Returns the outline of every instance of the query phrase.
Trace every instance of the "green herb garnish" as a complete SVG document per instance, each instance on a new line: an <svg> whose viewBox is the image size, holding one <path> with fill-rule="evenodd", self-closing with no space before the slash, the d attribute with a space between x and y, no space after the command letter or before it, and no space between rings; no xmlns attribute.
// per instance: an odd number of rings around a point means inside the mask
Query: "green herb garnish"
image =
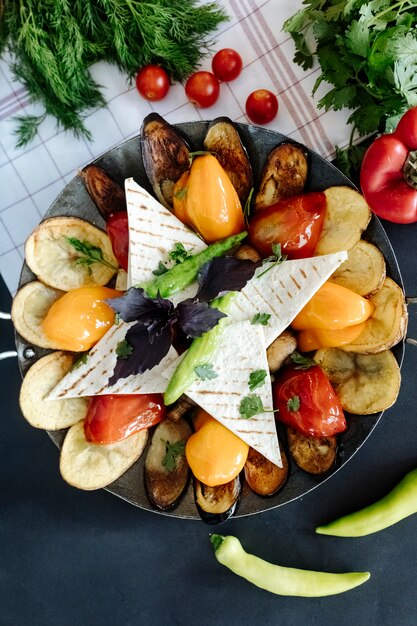
<svg viewBox="0 0 417 626"><path fill-rule="evenodd" d="M243 213L246 225L248 228L251 212L251 203L254 191L254 188L252 187L247 198L244 206Z"/></svg>
<svg viewBox="0 0 417 626"><path fill-rule="evenodd" d="M74 237L65 237L66 241L81 255L73 261L76 264L85 265L88 269L89 273L91 274L91 266L95 263L99 263L111 269L117 270L117 268L106 260L104 259L102 250L98 247L85 240L80 240Z"/></svg>
<svg viewBox="0 0 417 626"><path fill-rule="evenodd" d="M301 354L296 351L294 351L290 356L291 360L297 365L297 369L301 369L305 370L318 364L311 358Z"/></svg>
<svg viewBox="0 0 417 626"><path fill-rule="evenodd" d="M168 441L163 441L166 446L166 450L165 455L162 461L162 465L164 466L167 471L171 472L175 470L177 462L177 457L184 456L185 450L185 441L178 441L172 444Z"/></svg>
<svg viewBox="0 0 417 626"><path fill-rule="evenodd" d="M287 400L287 406L288 410L292 412L297 411L300 407L300 399L298 395L296 395Z"/></svg>
<svg viewBox="0 0 417 626"><path fill-rule="evenodd" d="M132 355L133 351L133 347L128 343L126 339L124 339L117 344L116 350L116 354L118 358L122 359L126 359L130 357Z"/></svg>
<svg viewBox="0 0 417 626"><path fill-rule="evenodd" d="M258 275L257 278L259 278L265 274L271 269L277 265L279 265L288 259L287 255L283 255L281 251L281 244L272 244L272 249L273 255L267 258L262 261L262 265L268 263L272 263L269 267Z"/></svg>
<svg viewBox="0 0 417 626"><path fill-rule="evenodd" d="M267 375L267 374L266 370L262 369L258 370L256 370L250 373L248 385L250 391L254 391L257 388L265 384L265 379Z"/></svg>
<svg viewBox="0 0 417 626"><path fill-rule="evenodd" d="M271 314L265 313L256 313L252 319L251 324L260 324L264 326L268 324L270 317L271 319Z"/></svg>
<svg viewBox="0 0 417 626"><path fill-rule="evenodd" d="M197 376L202 380L210 380L218 377L218 375L213 369L213 365L209 363L205 364L195 366L194 370Z"/></svg>
<svg viewBox="0 0 417 626"><path fill-rule="evenodd" d="M246 419L249 419L255 415L265 412L263 405L262 399L257 395L249 395L251 396L246 396L241 400L239 408L239 412L242 417Z"/></svg>
<svg viewBox="0 0 417 626"><path fill-rule="evenodd" d="M89 353L85 352L80 354L73 364L70 370L71 371L78 369L82 364L86 364L88 359Z"/></svg>
<svg viewBox="0 0 417 626"><path fill-rule="evenodd" d="M187 251L182 243L176 243L173 250L169 254L169 258L175 262L175 264L179 264L192 257L191 250Z"/></svg>

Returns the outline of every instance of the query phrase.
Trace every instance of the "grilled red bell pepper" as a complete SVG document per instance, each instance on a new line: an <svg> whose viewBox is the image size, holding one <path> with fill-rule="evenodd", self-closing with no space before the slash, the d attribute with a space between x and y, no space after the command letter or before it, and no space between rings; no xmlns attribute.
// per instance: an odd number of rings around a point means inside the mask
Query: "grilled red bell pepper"
<svg viewBox="0 0 417 626"><path fill-rule="evenodd" d="M365 154L362 164L360 176L360 182L363 194L367 202L376 215L389 221L402 224L417 222L417 106L406 112L400 120L396 129L393 133L380 136L371 145Z"/></svg>

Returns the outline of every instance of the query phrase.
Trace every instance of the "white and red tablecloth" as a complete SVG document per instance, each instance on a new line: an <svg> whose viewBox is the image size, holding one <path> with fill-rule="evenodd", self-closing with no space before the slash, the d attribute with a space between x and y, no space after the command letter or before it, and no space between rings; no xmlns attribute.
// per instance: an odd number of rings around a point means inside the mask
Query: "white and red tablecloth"
<svg viewBox="0 0 417 626"><path fill-rule="evenodd" d="M278 116L268 127L299 141L325 157L333 156L335 144L344 147L348 143L351 129L346 123L349 111L327 112L317 109L317 102L327 89L323 84L313 99L311 92L319 71L318 66L306 72L293 62L294 48L290 37L281 30L285 20L301 7L301 0L221 0L231 19L216 32L214 51L229 46L240 52L245 68L235 81L222 84L220 97L215 105L207 109L197 109L187 100L182 84L174 84L165 100L151 104L139 96L134 85L129 85L115 67L100 63L92 68L92 74L103 90L108 106L91 112L86 121L94 140L89 142L57 129L54 118L46 119L41 126L39 135L26 148L16 149L13 117L17 114L36 114L42 111L30 103L25 88L13 79L6 56L0 62L0 271L11 292L15 292L24 255L24 242L60 191L76 174L77 170L125 139L138 134L143 117L154 110L172 123L186 121L211 119L224 114L235 121L246 122L245 107L246 98L254 89L265 88L277 93L280 105ZM201 69L211 69L211 61L208 57L202 64Z"/></svg>

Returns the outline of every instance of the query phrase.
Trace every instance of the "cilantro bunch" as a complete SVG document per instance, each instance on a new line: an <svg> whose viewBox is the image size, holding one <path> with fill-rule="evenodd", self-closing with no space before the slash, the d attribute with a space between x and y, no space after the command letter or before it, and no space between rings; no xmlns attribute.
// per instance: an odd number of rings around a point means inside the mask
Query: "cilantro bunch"
<svg viewBox="0 0 417 626"><path fill-rule="evenodd" d="M290 34L296 46L294 61L306 70L312 67L315 56L320 66L321 72L313 88L313 95L323 80L333 86L319 102L319 108L338 110L346 107L353 110L348 121L353 124L353 131L363 136L378 132L391 132L404 112L417 104L417 0L303 0L306 6L285 22L284 30Z"/></svg>

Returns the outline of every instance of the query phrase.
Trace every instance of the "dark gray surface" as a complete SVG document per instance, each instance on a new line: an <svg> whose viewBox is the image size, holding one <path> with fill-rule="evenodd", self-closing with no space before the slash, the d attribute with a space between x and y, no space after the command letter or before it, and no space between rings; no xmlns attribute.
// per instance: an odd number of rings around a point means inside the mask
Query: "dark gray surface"
<svg viewBox="0 0 417 626"><path fill-rule="evenodd" d="M237 535L247 549L274 562L290 566L331 571L370 570L373 576L366 584L346 594L320 599L279 598L255 588L216 563L208 539L209 529L200 522L160 517L133 507L105 492L84 493L67 486L58 475L58 451L45 433L33 429L23 420L18 407L19 374L16 360L0 362L0 413L2 425L0 443L0 622L2 626L57 626L165 624L309 625L409 626L416 624L417 602L416 577L417 547L417 514L381 533L358 539L340 539L314 535L314 525L372 502L390 489L407 471L417 466L417 422L416 393L417 347L407 345L403 367L403 383L397 404L386 412L370 438L347 465L321 487L302 498L273 511L225 523L220 531ZM408 295L417 295L416 258L417 225L398 226L385 223L400 265ZM10 322L1 322L1 348L13 349L13 336ZM410 310L409 336L417 337L417 306ZM1 309L9 309L10 297L1 285Z"/></svg>

